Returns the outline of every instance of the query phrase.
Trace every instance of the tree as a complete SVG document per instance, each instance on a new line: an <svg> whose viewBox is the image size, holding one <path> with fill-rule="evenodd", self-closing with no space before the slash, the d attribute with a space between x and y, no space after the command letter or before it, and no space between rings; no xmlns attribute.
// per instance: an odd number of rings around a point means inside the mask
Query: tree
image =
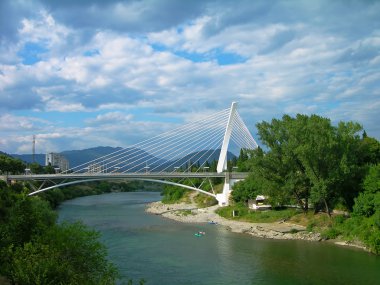
<svg viewBox="0 0 380 285"><path fill-rule="evenodd" d="M364 190L355 200L355 204L353 208L352 218L347 221L346 225L350 230L350 234L354 234L360 238L372 252L379 254L380 252L380 165L378 164L370 167L369 172L364 181Z"/></svg>
<svg viewBox="0 0 380 285"><path fill-rule="evenodd" d="M374 138L366 136L363 135L363 138L359 147L359 150L361 154L362 163L371 164L376 164L380 163L380 142L378 141Z"/></svg>
<svg viewBox="0 0 380 285"><path fill-rule="evenodd" d="M256 162L254 167L254 171L260 180L264 180L261 184L263 187L262 192L270 197L271 203L281 205L296 202L304 211L308 210L308 203L310 188L310 180L306 174L306 170L296 153L296 150L300 143L299 139L303 134L306 117L299 116L295 119L285 115L282 120L273 119L271 123L264 122L257 125L260 137L263 142L270 150L266 153L261 151L263 155L255 156Z"/></svg>
<svg viewBox="0 0 380 285"><path fill-rule="evenodd" d="M49 162L49 165L45 166L44 169L44 173L49 174L54 174L56 173L54 168Z"/></svg>
<svg viewBox="0 0 380 285"><path fill-rule="evenodd" d="M47 202L36 197L31 197L20 195L14 200L14 204L8 209L9 212L5 221L4 228L6 233L2 242L5 246L7 245L20 246L26 242L30 241L34 236L43 235L46 230L55 224L57 214L52 210Z"/></svg>
<svg viewBox="0 0 380 285"><path fill-rule="evenodd" d="M363 184L364 186L364 192L359 194L359 195L355 200L355 204L353 210L353 215L360 216L369 217L373 215L377 212L380 212L380 165L376 165L371 167L368 174L365 179Z"/></svg>
<svg viewBox="0 0 380 285"><path fill-rule="evenodd" d="M79 222L74 224L67 224L57 225L51 228L43 235L38 237L32 241L24 244L24 246L15 249L11 262L11 272L10 276L12 281L18 284L108 284L114 284L117 277L117 272L114 266L106 260L106 249L99 241L99 233L89 229Z"/></svg>
<svg viewBox="0 0 380 285"><path fill-rule="evenodd" d="M30 171L34 174L40 174L44 173L44 168L39 164L35 162L36 163L31 163L29 166Z"/></svg>
<svg viewBox="0 0 380 285"><path fill-rule="evenodd" d="M244 181L240 181L234 184L233 186L233 190L231 194L234 201L237 202L244 202L244 203L251 199L255 199L258 194L260 194L259 188L260 190L260 188L257 184L258 182L253 175L249 175Z"/></svg>
<svg viewBox="0 0 380 285"><path fill-rule="evenodd" d="M259 188L254 190L269 196L272 203L281 205L295 201L304 211L308 210L309 199L313 202L316 211L322 208L329 214L334 206L342 200L348 208L352 207L353 201L359 190L364 173L363 166L359 159L361 138L356 134L362 129L359 124L351 122L341 123L336 127L332 126L330 120L316 115L307 116L298 114L295 118L285 115L280 119L273 119L270 123L264 122L257 124L258 133L261 141L269 151L256 150L243 165L245 169L250 169L258 183Z"/></svg>
<svg viewBox="0 0 380 285"><path fill-rule="evenodd" d="M0 172L7 173L11 173L16 174L23 173L25 169L25 165L21 160L17 159L15 159L9 156L4 154L0 154Z"/></svg>

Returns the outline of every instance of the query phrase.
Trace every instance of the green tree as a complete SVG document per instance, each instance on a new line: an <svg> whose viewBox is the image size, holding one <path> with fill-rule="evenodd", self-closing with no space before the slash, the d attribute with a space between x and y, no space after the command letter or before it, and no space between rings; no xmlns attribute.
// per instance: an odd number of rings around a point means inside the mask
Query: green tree
<svg viewBox="0 0 380 285"><path fill-rule="evenodd" d="M117 272L115 268L106 258L106 249L99 241L99 233L89 229L79 222L74 224L67 224L57 225L51 228L44 234L14 250L11 262L11 268L10 276L12 281L18 284L109 284L114 284L117 277Z"/></svg>
<svg viewBox="0 0 380 285"><path fill-rule="evenodd" d="M251 199L255 199L258 194L260 194L260 189L261 189L259 185L257 185L258 181L259 180L255 179L254 175L249 175L244 181L240 181L234 184L233 186L233 190L231 194L234 201L237 202L242 202L246 203L247 201Z"/></svg>
<svg viewBox="0 0 380 285"><path fill-rule="evenodd" d="M44 173L44 168L39 164L35 162L36 163L31 163L29 166L30 171L34 174L40 174Z"/></svg>
<svg viewBox="0 0 380 285"><path fill-rule="evenodd" d="M259 149L251 153L251 157L243 164L244 168L250 170L257 181L256 186L252 191L258 191L269 196L272 204L283 204L295 202L302 207L304 211L308 210L309 199L311 200L317 210L324 208L326 212L330 214L331 210L338 202L343 201L348 208L352 207L354 198L360 189L360 184L365 173L363 165L360 160L360 150L361 138L356 134L362 129L359 124L350 122L346 123L341 123L336 127L332 126L330 120L316 115L307 116L298 114L295 118L285 115L280 119L273 119L270 123L264 122L257 124L259 138L269 151L265 152Z"/></svg>
<svg viewBox="0 0 380 285"><path fill-rule="evenodd" d="M295 119L285 115L282 120L274 119L270 123L264 122L257 125L260 137L263 142L270 150L265 153L261 150L261 154L253 156L254 162L253 167L253 171L258 180L262 180L262 193L268 195L273 205L280 205L292 203L297 203L304 211L308 210L308 202L310 190L310 179L307 177L305 168L297 155L296 151L299 144L300 135L303 135L305 121L305 117L299 116Z"/></svg>
<svg viewBox="0 0 380 285"><path fill-rule="evenodd" d="M11 244L15 246L19 246L26 242L30 241L35 235L41 235L50 227L54 225L57 217L57 214L52 210L47 202L42 200L37 197L29 197L20 195L14 200L14 204L8 209L8 213L4 225L5 236L3 237L2 242L5 246Z"/></svg>
<svg viewBox="0 0 380 285"><path fill-rule="evenodd" d="M47 174L55 174L55 170L53 166L51 166L50 162L49 165L45 166L43 172Z"/></svg>
<svg viewBox="0 0 380 285"><path fill-rule="evenodd" d="M352 218L347 220L345 224L345 230L347 235L350 236L359 237L372 252L379 254L380 252L380 165L378 164L370 167L369 172L364 181L364 190L355 200L355 204L353 208Z"/></svg>
<svg viewBox="0 0 380 285"><path fill-rule="evenodd" d="M380 164L371 167L368 174L365 179L363 184L364 186L364 192L359 194L359 196L355 200L355 204L353 208L353 215L367 217L371 217L378 211L380 215Z"/></svg>
<svg viewBox="0 0 380 285"><path fill-rule="evenodd" d="M25 165L21 160L17 159L15 159L9 156L4 154L0 154L0 172L5 173L9 173L16 174L23 173L25 170Z"/></svg>
<svg viewBox="0 0 380 285"><path fill-rule="evenodd" d="M361 154L362 163L372 164L376 164L380 163L380 142L378 141L374 138L366 136L363 136L360 146L359 145L360 149L359 150Z"/></svg>

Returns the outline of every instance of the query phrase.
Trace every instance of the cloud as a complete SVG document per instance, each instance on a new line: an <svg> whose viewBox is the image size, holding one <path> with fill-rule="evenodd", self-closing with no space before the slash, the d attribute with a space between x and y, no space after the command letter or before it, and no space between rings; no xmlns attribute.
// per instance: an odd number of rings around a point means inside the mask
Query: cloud
<svg viewBox="0 0 380 285"><path fill-rule="evenodd" d="M126 115L121 112L107 112L109 113L102 114L93 119L88 119L87 122L90 125L95 125L116 124L124 124L130 122L133 117L131 114Z"/></svg>
<svg viewBox="0 0 380 285"><path fill-rule="evenodd" d="M380 3L376 1L244 1L198 1L151 0L137 1L51 1L44 0L22 1L17 0L0 2L0 16L8 15L0 18L0 111L10 117L1 117L4 123L10 122L2 131L3 150L27 149L28 139L36 130L41 136L40 147L54 150L101 145L124 146L177 125L229 107L232 101L239 101L239 111L250 129L255 133L255 122L298 112L315 113L337 120L359 120L373 136L380 138L380 130L376 127L380 96L379 90L380 46ZM36 122L37 117L51 123Z"/></svg>
<svg viewBox="0 0 380 285"><path fill-rule="evenodd" d="M52 14L56 18L67 25L77 29L96 29L100 28L110 30L137 33L155 31L169 28L178 25L191 19L203 11L205 1L196 0L194 1L185 1L167 0L157 1L153 0L139 1L58 1L43 0L42 2Z"/></svg>

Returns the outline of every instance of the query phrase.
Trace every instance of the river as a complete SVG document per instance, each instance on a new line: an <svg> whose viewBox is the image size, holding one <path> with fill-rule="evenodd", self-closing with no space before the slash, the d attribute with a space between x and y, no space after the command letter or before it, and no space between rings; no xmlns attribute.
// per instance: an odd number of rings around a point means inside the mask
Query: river
<svg viewBox="0 0 380 285"><path fill-rule="evenodd" d="M102 241L107 246L110 260L117 266L125 283L130 277L137 285L140 278L144 278L148 285L208 284L212 285L251 284L340 284L371 285L380 284L380 257L352 248L346 248L327 243L299 241L286 241L261 239L242 234L232 233L221 226L205 224L185 224L163 218L159 216L148 214L144 211L146 204L160 199L159 193L149 192L134 192L130 193L114 193L83 197L64 202L59 209L59 220L80 221L102 233ZM199 231L204 231L206 235L199 237L193 235Z"/></svg>

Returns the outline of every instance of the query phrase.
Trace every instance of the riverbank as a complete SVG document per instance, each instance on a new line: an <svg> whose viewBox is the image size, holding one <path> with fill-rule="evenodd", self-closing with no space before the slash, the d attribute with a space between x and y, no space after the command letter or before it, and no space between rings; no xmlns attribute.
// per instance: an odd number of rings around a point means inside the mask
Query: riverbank
<svg viewBox="0 0 380 285"><path fill-rule="evenodd" d="M182 203L174 204L164 204L160 201L147 204L146 212L162 216L166 218L185 223L215 223L226 228L232 232L248 234L256 237L273 239L292 240L323 241L320 233L308 232L304 226L303 226L282 221L271 223L254 223L230 220L220 216L215 212L218 207L218 205L205 208L197 208L195 204ZM349 246L367 250L363 245L339 240L333 240L334 243L341 246Z"/></svg>
<svg viewBox="0 0 380 285"><path fill-rule="evenodd" d="M298 225L285 222L269 223L253 223L229 220L222 217L215 213L215 210L219 207L217 205L206 208L198 208L193 204L187 204L183 203L177 204L164 204L160 201L151 203L146 207L146 212L160 215L167 218L186 223L209 223L213 222L225 227L232 232L249 234L258 237L274 239L294 239L316 241L322 241L320 234L316 233L307 232L305 227Z"/></svg>

